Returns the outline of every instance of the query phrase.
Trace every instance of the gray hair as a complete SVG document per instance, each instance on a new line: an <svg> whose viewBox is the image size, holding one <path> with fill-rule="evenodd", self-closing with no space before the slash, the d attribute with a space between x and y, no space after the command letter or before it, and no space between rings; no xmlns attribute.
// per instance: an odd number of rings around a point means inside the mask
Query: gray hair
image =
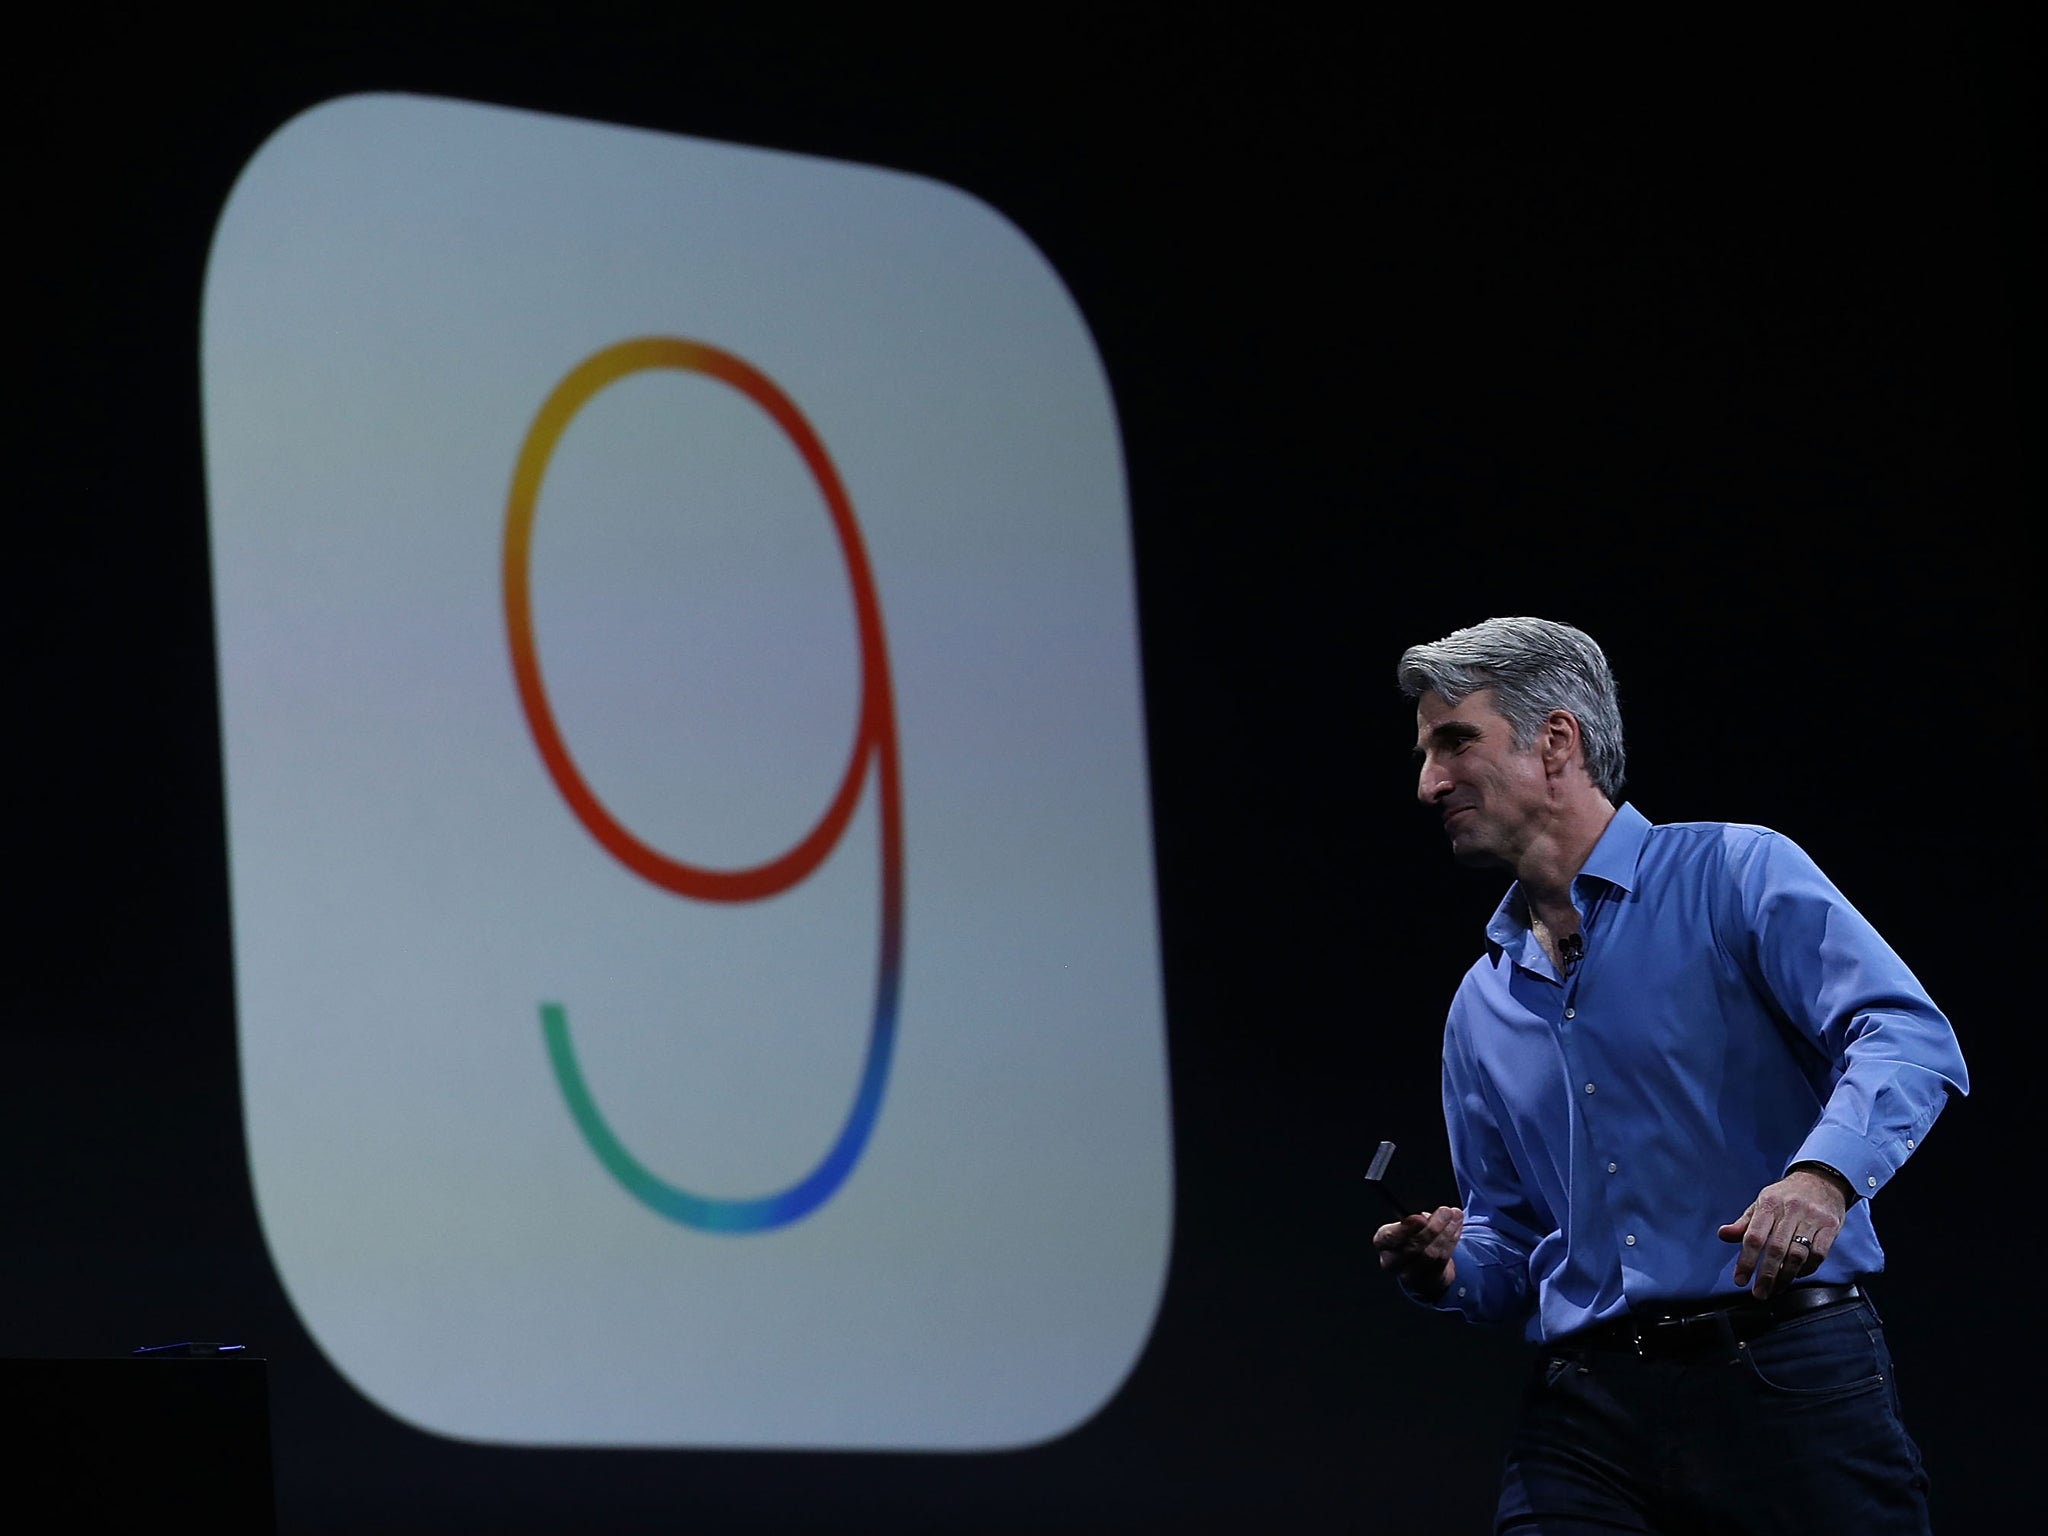
<svg viewBox="0 0 2048 1536"><path fill-rule="evenodd" d="M1401 657L1397 674L1400 688L1409 699L1433 692L1454 705L1480 689L1494 689L1494 707L1508 721L1516 748L1528 750L1550 710L1565 709L1578 720L1587 769L1594 785L1614 802L1624 781L1625 752L1615 681L1602 650L1586 633L1565 624L1531 617L1491 618L1431 643L1412 646Z"/></svg>

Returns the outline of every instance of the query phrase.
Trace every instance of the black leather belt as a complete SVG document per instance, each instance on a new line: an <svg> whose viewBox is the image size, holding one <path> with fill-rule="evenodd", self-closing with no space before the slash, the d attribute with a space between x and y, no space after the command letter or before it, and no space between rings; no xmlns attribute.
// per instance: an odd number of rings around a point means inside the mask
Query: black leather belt
<svg viewBox="0 0 2048 1536"><path fill-rule="evenodd" d="M1706 1352L1756 1337L1793 1315L1856 1300L1863 1294L1854 1283L1799 1285L1759 1302L1745 1293L1722 1300L1639 1310L1559 1340L1555 1347L1617 1350L1645 1357L1672 1357Z"/></svg>

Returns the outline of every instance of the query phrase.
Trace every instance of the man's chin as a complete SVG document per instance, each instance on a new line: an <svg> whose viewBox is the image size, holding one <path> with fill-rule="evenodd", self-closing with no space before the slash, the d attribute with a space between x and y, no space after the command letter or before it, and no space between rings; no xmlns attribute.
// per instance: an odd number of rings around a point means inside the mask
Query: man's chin
<svg viewBox="0 0 2048 1536"><path fill-rule="evenodd" d="M1507 861L1494 851L1482 844L1469 840L1453 839L1451 850L1454 860L1462 866L1474 868L1496 868L1507 867Z"/></svg>

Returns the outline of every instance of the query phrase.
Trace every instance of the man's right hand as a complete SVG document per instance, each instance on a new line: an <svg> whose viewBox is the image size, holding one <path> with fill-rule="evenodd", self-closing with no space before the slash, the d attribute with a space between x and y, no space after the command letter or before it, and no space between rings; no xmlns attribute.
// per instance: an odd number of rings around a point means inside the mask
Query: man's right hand
<svg viewBox="0 0 2048 1536"><path fill-rule="evenodd" d="M1401 1284L1425 1302L1436 1302L1455 1280L1454 1250L1463 1227L1463 1209L1445 1206L1431 1213L1418 1213L1378 1228L1373 1239L1381 1269L1393 1275Z"/></svg>

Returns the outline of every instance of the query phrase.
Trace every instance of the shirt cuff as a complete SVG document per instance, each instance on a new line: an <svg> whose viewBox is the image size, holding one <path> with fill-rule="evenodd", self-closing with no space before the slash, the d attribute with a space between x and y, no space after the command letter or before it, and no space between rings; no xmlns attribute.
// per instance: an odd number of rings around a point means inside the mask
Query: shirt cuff
<svg viewBox="0 0 2048 1536"><path fill-rule="evenodd" d="M1402 1287L1405 1294L1418 1305L1439 1312L1455 1314L1474 1324L1489 1325L1511 1319L1522 1311L1527 1285L1517 1284L1505 1264L1485 1262L1472 1244L1461 1239L1453 1254L1457 1277L1436 1301L1427 1301Z"/></svg>
<svg viewBox="0 0 2048 1536"><path fill-rule="evenodd" d="M1786 1172L1800 1163L1819 1163L1839 1173L1855 1197L1866 1199L1873 1197L1890 1179L1917 1144L1915 1138L1902 1138L1893 1158L1887 1159L1882 1149L1845 1132L1824 1126L1814 1132L1787 1163Z"/></svg>

